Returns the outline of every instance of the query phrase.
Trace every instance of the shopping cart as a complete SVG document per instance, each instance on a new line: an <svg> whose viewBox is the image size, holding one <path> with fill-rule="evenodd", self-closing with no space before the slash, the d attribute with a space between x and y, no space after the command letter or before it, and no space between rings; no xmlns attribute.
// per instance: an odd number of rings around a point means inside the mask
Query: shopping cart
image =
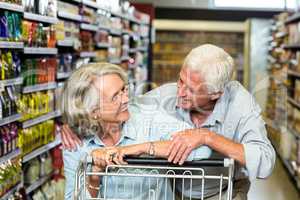
<svg viewBox="0 0 300 200"><path fill-rule="evenodd" d="M232 200L232 196L234 169L234 163L233 159L202 160L198 161L185 162L183 166L174 165L169 163L167 160L146 158L125 158L129 165L113 165L107 166L105 172L91 172L92 157L88 156L80 162L80 163L76 172L76 176L74 196L74 200L88 200L86 199L109 200L116 199L121 200L125 199L156 200L179 200L192 199L192 184L194 180L201 181L201 194L197 199L205 200L204 196L205 180L211 180L218 181L219 187L219 193L217 194L220 199ZM86 178L92 175L96 175L101 176L101 191L99 197L95 198L88 197L87 182ZM204 167L219 167L226 168L226 172L228 169L228 175L213 175L205 174ZM179 179L183 191L186 186L189 187L189 193L175 195L175 184ZM120 188L128 194L132 193L132 197L114 197L120 193L121 195ZM115 178L118 183L115 190L111 187L109 179ZM168 190L169 186L171 186L172 190ZM164 196L158 196L160 192Z"/></svg>

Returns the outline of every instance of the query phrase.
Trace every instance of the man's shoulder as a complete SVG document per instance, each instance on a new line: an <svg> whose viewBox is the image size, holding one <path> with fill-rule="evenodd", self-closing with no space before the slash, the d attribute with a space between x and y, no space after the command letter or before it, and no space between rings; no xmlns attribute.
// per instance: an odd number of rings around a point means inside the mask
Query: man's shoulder
<svg viewBox="0 0 300 200"><path fill-rule="evenodd" d="M234 111L237 115L238 113L242 116L255 112L258 113L262 112L260 107L256 101L254 96L242 85L237 81L231 81L226 87L227 100L229 107L229 109L234 110Z"/></svg>
<svg viewBox="0 0 300 200"><path fill-rule="evenodd" d="M164 111L169 112L175 110L177 95L176 96L177 90L177 84L175 83L168 83L152 90L145 94L135 98L135 107L139 107L139 111L156 112L162 112Z"/></svg>

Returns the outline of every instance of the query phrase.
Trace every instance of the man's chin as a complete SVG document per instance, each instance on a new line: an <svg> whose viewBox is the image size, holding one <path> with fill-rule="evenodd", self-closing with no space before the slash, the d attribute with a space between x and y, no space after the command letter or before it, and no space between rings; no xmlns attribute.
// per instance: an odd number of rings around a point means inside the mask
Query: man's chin
<svg viewBox="0 0 300 200"><path fill-rule="evenodd" d="M180 108L187 110L190 110L192 105L190 103L186 102L178 102L177 106Z"/></svg>

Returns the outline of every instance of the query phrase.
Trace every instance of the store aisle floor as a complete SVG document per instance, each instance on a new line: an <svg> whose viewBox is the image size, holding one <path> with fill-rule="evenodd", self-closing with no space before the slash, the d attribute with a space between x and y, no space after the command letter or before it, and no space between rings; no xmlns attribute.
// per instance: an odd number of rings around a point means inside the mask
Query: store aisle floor
<svg viewBox="0 0 300 200"><path fill-rule="evenodd" d="M251 188L248 195L249 200L300 200L300 196L285 170L279 158L277 158L276 165L273 173L269 179L265 180L258 180L253 183L252 184Z"/></svg>

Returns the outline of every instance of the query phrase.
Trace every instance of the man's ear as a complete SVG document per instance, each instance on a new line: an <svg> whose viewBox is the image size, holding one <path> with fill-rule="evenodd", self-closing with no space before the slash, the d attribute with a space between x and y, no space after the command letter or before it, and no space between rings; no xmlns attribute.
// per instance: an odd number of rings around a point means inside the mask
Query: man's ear
<svg viewBox="0 0 300 200"><path fill-rule="evenodd" d="M213 102L214 101L220 98L223 93L224 92L218 92L210 94L210 98Z"/></svg>

